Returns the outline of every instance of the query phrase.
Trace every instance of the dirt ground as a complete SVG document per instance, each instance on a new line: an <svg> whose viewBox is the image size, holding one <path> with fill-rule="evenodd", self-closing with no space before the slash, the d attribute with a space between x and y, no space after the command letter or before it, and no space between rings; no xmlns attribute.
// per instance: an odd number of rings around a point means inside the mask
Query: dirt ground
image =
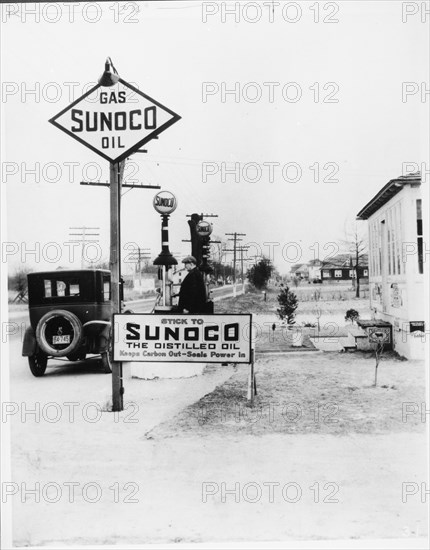
<svg viewBox="0 0 430 550"><path fill-rule="evenodd" d="M378 370L378 384L374 387L374 375L375 361L373 355L364 353L342 354L333 352L324 354L319 353L274 355L257 353L256 369L257 393L252 409L247 398L248 368L236 367L235 372L229 379L209 394L185 409L173 419L156 427L147 436L156 438L177 437L189 434L207 437L217 434L234 437L244 434L259 436L273 433L288 434L328 434L342 436L357 434L387 434L397 432L414 432L423 433L425 427L420 414L406 415L406 402L423 403L425 399L423 363L402 361L391 355L382 358Z"/></svg>

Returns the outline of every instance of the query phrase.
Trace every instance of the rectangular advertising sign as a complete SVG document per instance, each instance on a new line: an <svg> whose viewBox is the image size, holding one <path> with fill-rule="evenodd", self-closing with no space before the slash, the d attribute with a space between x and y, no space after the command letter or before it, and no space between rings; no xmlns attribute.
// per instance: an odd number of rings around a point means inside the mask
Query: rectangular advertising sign
<svg viewBox="0 0 430 550"><path fill-rule="evenodd" d="M185 362L218 363L226 362L239 363L251 363L251 353L252 314L219 315L163 314L114 314L114 332L113 353L115 361L158 362Z"/></svg>
<svg viewBox="0 0 430 550"><path fill-rule="evenodd" d="M425 322L423 321L410 321L409 325L410 327L410 331L411 333L416 332L425 332Z"/></svg>

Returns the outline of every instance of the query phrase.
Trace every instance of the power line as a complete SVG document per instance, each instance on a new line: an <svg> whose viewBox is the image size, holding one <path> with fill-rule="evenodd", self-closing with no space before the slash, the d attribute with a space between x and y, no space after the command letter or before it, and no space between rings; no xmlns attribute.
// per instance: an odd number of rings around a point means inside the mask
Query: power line
<svg viewBox="0 0 430 550"><path fill-rule="evenodd" d="M225 250L228 251L232 251L234 255L233 258L233 284L236 285L236 260L237 246L237 242L243 240L237 237L246 236L246 234L244 233L233 232L235 233L225 233L225 235L229 236L233 236L233 238L228 240L234 242L233 246L233 250Z"/></svg>
<svg viewBox="0 0 430 550"><path fill-rule="evenodd" d="M98 243L100 239L86 238L89 237L99 237L100 235L99 231L101 227L94 227L82 226L80 227L69 227L69 230L80 231L76 233L69 233L70 236L80 237L80 239L73 239L69 242L77 242L82 244L81 252L81 268L84 269L84 254L85 246L89 243ZM95 233L90 231L98 231Z"/></svg>

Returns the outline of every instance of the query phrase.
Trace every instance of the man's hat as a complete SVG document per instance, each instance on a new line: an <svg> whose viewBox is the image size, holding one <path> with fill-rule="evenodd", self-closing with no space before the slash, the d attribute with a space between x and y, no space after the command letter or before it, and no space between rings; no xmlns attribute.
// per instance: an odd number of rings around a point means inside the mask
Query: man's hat
<svg viewBox="0 0 430 550"><path fill-rule="evenodd" d="M182 263L192 263L196 265L197 265L197 261L196 261L195 257L190 255L191 256L186 256L182 261Z"/></svg>

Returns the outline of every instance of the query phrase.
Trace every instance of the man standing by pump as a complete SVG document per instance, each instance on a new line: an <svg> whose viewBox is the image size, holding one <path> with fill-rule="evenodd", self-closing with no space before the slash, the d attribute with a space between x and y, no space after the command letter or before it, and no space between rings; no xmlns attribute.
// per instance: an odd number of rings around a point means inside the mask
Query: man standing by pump
<svg viewBox="0 0 430 550"><path fill-rule="evenodd" d="M179 312L195 314L200 313L205 313L207 300L206 293L206 289L202 273L198 270L196 260L194 256L186 256L182 261L184 264L185 268L188 272L181 285L179 295L178 310Z"/></svg>

